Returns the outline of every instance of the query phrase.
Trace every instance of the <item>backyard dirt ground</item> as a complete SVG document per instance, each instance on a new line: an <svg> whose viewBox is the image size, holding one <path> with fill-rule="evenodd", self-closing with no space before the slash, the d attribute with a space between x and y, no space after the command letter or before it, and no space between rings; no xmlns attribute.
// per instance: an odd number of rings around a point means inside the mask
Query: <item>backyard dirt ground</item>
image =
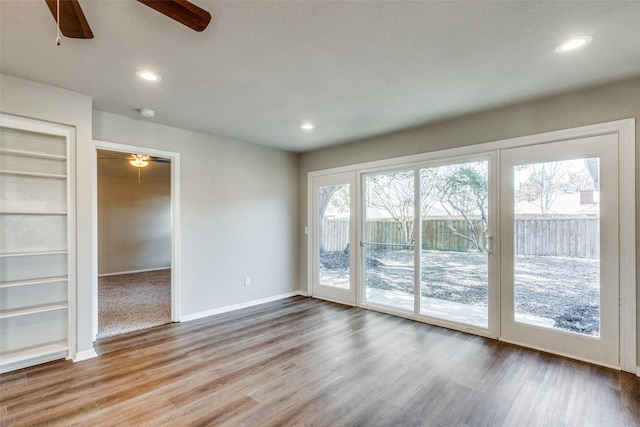
<svg viewBox="0 0 640 427"><path fill-rule="evenodd" d="M516 255L515 264L515 302L517 312L555 320L554 328L590 335L599 335L599 260L561 257ZM422 256L421 292L423 296L478 306L487 306L487 255L475 252L423 251ZM405 294L413 294L413 250L368 250L366 282L367 287L398 292ZM347 273L348 254L344 252L324 252L321 257L323 275L330 275L337 278Z"/></svg>

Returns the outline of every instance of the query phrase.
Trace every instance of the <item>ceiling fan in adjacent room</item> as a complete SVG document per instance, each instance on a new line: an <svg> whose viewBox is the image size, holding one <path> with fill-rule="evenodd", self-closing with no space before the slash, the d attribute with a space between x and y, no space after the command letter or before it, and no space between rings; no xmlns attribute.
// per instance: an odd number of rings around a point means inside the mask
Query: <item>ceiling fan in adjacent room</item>
<svg viewBox="0 0 640 427"><path fill-rule="evenodd" d="M131 153L130 154L118 152L106 151L101 151L98 157L99 160L112 160L127 161L133 166L141 168L141 167L145 167L151 162L170 164L171 160L167 158Z"/></svg>
<svg viewBox="0 0 640 427"><path fill-rule="evenodd" d="M138 183L140 183L140 173L141 169L147 167L150 163L154 163L171 165L171 159L147 155L133 153L129 154L125 153L102 150L98 150L98 160L115 160L121 163L112 165L122 170L122 168L129 168L133 167L137 169L138 175ZM125 162L129 162L127 166Z"/></svg>
<svg viewBox="0 0 640 427"><path fill-rule="evenodd" d="M136 0L139 2L192 29L199 32L203 31L208 25L212 17L209 12L186 0ZM70 38L89 39L93 38L93 34L80 5L78 0L45 0L63 35ZM60 20L57 19L59 12Z"/></svg>

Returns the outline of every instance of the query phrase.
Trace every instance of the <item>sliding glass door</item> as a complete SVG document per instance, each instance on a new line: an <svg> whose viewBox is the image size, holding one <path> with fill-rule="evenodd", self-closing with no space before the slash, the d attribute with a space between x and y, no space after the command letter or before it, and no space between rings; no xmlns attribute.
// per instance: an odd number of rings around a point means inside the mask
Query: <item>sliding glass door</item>
<svg viewBox="0 0 640 427"><path fill-rule="evenodd" d="M413 169L378 173L366 175L363 179L364 191L364 232L361 244L364 269L365 301L403 311L413 313L415 304L414 300L415 230L414 222L415 190Z"/></svg>
<svg viewBox="0 0 640 427"><path fill-rule="evenodd" d="M489 160L448 164L420 169L420 187L421 239L420 314L445 320L485 328L489 327L489 263L491 247L489 204Z"/></svg>
<svg viewBox="0 0 640 427"><path fill-rule="evenodd" d="M519 344L633 372L636 366L635 291L634 153L633 122L616 123L488 143L483 150L467 148L363 164L344 174L345 167L330 176L327 171L309 174L313 181L313 232L309 248L313 250L312 295Z"/></svg>
<svg viewBox="0 0 640 427"><path fill-rule="evenodd" d="M490 199L490 157L405 169L364 174L362 180L364 201L362 247L362 267L364 271L364 302L418 315L483 329L489 329L491 232Z"/></svg>

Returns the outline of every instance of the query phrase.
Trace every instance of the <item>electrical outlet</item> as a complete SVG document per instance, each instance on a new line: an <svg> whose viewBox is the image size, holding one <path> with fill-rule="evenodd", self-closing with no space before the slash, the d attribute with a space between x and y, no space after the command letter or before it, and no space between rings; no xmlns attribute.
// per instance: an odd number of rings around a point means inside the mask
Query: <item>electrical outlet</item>
<svg viewBox="0 0 640 427"><path fill-rule="evenodd" d="M248 287L251 284L250 277L245 277L244 280L244 286Z"/></svg>

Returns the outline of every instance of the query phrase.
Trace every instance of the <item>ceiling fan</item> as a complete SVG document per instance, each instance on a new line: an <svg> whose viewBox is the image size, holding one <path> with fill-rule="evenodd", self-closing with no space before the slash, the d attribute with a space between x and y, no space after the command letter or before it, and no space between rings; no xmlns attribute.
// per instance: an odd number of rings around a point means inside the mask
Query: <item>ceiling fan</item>
<svg viewBox="0 0 640 427"><path fill-rule="evenodd" d="M139 168L145 167L151 162L166 164L171 164L171 160L167 158L146 155L133 153L125 153L106 151L102 152L102 149L98 156L98 160L110 160L127 161L133 166Z"/></svg>
<svg viewBox="0 0 640 427"><path fill-rule="evenodd" d="M98 150L98 160L116 160L119 162L124 162L128 161L129 165L137 169L138 181L139 185L141 181L141 169L147 167L151 162L171 165L171 159L147 155L133 153L129 154L121 152L117 152Z"/></svg>
<svg viewBox="0 0 640 427"><path fill-rule="evenodd" d="M186 0L136 0L139 2L192 29L199 32L203 31L208 25L212 17L209 12ZM93 34L86 19L78 0L45 0L63 35L70 38L89 39L93 38ZM58 10L60 19L58 20Z"/></svg>

